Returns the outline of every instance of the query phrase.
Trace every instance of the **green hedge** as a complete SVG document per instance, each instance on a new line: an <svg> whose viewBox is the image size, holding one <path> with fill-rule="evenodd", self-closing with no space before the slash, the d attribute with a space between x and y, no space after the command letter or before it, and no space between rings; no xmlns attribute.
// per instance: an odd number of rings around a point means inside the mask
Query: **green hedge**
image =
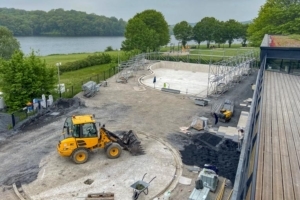
<svg viewBox="0 0 300 200"><path fill-rule="evenodd" d="M146 59L153 60L163 60L168 61L183 62L194 63L209 64L210 62L215 63L220 61L224 58L220 57L215 57L209 58L211 57L200 58L192 57L192 56L188 58L187 56L177 56L159 55L152 55Z"/></svg>
<svg viewBox="0 0 300 200"><path fill-rule="evenodd" d="M66 63L60 66L60 72L64 72L73 71L89 67L102 64L106 64L110 63L112 59L110 55L108 54L103 53L101 54L97 54L91 55L84 59Z"/></svg>

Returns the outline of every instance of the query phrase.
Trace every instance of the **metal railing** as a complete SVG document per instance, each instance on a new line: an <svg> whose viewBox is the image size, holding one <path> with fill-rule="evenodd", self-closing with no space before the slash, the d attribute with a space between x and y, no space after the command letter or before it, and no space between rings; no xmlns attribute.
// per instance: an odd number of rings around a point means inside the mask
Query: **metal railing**
<svg viewBox="0 0 300 200"><path fill-rule="evenodd" d="M242 200L246 198L249 199L254 199L255 197L256 176L257 172L258 160L259 147L260 135L260 126L262 105L262 101L263 83L266 60L266 56L261 63L259 72L257 76L256 84L256 88L253 95L252 104L246 128L245 129L245 134L239 161L238 168L236 174L235 182L232 195L231 200ZM249 164L250 158L254 153L254 163L251 168Z"/></svg>

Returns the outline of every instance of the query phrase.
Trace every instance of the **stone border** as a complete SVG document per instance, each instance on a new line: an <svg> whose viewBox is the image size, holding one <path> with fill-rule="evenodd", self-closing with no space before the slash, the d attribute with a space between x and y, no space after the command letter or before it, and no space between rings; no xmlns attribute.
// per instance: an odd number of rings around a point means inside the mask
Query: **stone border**
<svg viewBox="0 0 300 200"><path fill-rule="evenodd" d="M156 136L145 134L147 133L141 132L139 131L138 133L151 138L161 143L165 146L170 150L172 154L176 165L175 168L176 168L175 171L173 179L169 182L167 186L159 193L151 197L150 199L159 198L163 198L164 193L168 191L172 192L176 187L180 176L182 175L183 167L180 155L180 153L167 142L163 139Z"/></svg>

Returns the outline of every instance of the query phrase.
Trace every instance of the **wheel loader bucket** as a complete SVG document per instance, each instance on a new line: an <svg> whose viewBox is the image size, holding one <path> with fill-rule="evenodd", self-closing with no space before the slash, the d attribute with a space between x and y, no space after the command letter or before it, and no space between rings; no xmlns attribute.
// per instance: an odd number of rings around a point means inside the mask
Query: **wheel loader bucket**
<svg viewBox="0 0 300 200"><path fill-rule="evenodd" d="M145 152L141 145L141 142L135 133L131 130L129 131L123 135L122 139L122 143L123 141L125 147L132 155L136 156L145 154Z"/></svg>

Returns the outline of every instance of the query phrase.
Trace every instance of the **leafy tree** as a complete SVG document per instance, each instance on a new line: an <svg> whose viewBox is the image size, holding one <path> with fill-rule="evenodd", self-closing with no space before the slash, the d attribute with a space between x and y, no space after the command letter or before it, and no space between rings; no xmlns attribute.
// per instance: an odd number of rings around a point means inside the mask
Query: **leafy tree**
<svg viewBox="0 0 300 200"><path fill-rule="evenodd" d="M231 45L234 39L238 39L242 36L241 31L242 33L242 24L236 21L236 20L231 19L225 22L226 30L226 38L229 44L229 47L231 47Z"/></svg>
<svg viewBox="0 0 300 200"><path fill-rule="evenodd" d="M216 44L217 42L219 49L220 47L220 45L226 43L226 39L227 33L226 24L222 21L217 21L215 28L214 34L213 36L213 40L214 40Z"/></svg>
<svg viewBox="0 0 300 200"><path fill-rule="evenodd" d="M159 46L159 35L154 30L149 28L141 19L137 18L133 18L131 19L130 19L126 28L125 37L127 38L126 40L122 42L122 49L127 51L135 49L140 50L143 52L147 52L147 48L154 50L155 50L155 48Z"/></svg>
<svg viewBox="0 0 300 200"><path fill-rule="evenodd" d="M245 47L247 46L246 41L247 43L247 30L249 26L249 24L242 24L241 28L241 32L242 46Z"/></svg>
<svg viewBox="0 0 300 200"><path fill-rule="evenodd" d="M201 22L198 22L193 28L193 40L197 42L198 44L198 49L200 44L200 43L204 41L205 41L205 37L203 33L203 28Z"/></svg>
<svg viewBox="0 0 300 200"><path fill-rule="evenodd" d="M211 47L210 46L210 43L213 41L215 32L217 29L217 20L213 17L206 17L201 20L201 21L196 24L197 28L197 30L196 34L200 34L201 32L200 38L207 42L207 48ZM197 37L196 35L194 36ZM203 35L203 39L202 37Z"/></svg>
<svg viewBox="0 0 300 200"><path fill-rule="evenodd" d="M133 18L129 20L125 30L125 36L126 40L122 44L122 49L127 50L138 49L142 51L147 51L147 47L151 50L155 50L160 46L168 44L170 37L169 32L168 25L164 17L160 12L153 10L146 10L141 13L136 14Z"/></svg>
<svg viewBox="0 0 300 200"><path fill-rule="evenodd" d="M158 34L159 38L159 45L161 46L166 45L169 43L170 37L169 32L168 25L162 13L155 10L146 10L141 13L139 13L135 16L139 18L146 24L148 28L153 30Z"/></svg>
<svg viewBox="0 0 300 200"><path fill-rule="evenodd" d="M13 51L19 50L20 46L19 42L14 38L12 32L6 28L0 26L0 58L9 59L12 55L15 52Z"/></svg>
<svg viewBox="0 0 300 200"><path fill-rule="evenodd" d="M28 57L24 57L24 53L17 51L13 54L11 59L6 61L2 60L0 64L1 78L0 84L3 92L5 101L10 110L14 111L19 109L23 107L26 103L34 98L41 96L42 94L46 94L53 90L55 82L55 68L47 68L46 63L39 58L32 52Z"/></svg>
<svg viewBox="0 0 300 200"><path fill-rule="evenodd" d="M268 0L261 8L259 12L258 17L253 20L253 23L250 24L247 32L249 36L249 40L253 46L259 46L265 34L281 34L285 35L292 34L299 34L300 30L300 5L299 0L290 0L292 1L284 0Z"/></svg>
<svg viewBox="0 0 300 200"><path fill-rule="evenodd" d="M187 23L189 22L183 21L179 23L178 23L175 25L173 30L175 38L180 41L181 41L182 46L185 48L187 42L191 40L193 35L192 28L193 30L192 26L191 26Z"/></svg>

